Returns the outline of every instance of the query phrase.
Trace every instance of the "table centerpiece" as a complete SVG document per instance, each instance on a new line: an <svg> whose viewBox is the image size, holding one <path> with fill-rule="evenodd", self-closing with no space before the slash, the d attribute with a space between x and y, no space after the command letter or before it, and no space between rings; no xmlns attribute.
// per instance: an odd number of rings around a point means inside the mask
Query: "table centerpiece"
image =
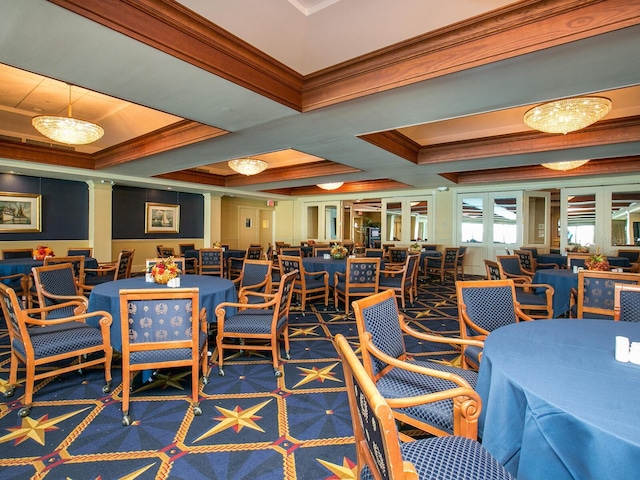
<svg viewBox="0 0 640 480"><path fill-rule="evenodd" d="M52 257L55 255L54 254L53 250L49 247L45 245L38 245L33 251L33 259L38 260L43 260L47 257Z"/></svg>
<svg viewBox="0 0 640 480"><path fill-rule="evenodd" d="M334 245L331 249L330 253L332 258L337 259L344 259L348 254L348 250L346 247L339 245Z"/></svg>
<svg viewBox="0 0 640 480"><path fill-rule="evenodd" d="M167 284L170 280L178 277L179 273L181 273L178 267L171 256L160 260L158 262L151 266L150 272L155 282L159 284Z"/></svg>
<svg viewBox="0 0 640 480"><path fill-rule="evenodd" d="M597 271L610 271L610 266L606 256L602 254L595 254L588 257L585 261L585 266L588 270Z"/></svg>

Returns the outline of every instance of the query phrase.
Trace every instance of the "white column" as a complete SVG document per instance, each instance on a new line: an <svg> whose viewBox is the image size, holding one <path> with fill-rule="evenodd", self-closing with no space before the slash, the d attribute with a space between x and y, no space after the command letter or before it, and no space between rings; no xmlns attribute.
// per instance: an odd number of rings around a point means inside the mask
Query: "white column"
<svg viewBox="0 0 640 480"><path fill-rule="evenodd" d="M204 235L203 242L205 248L210 248L213 242L221 240L221 196L208 193L203 194L204 200Z"/></svg>
<svg viewBox="0 0 640 480"><path fill-rule="evenodd" d="M112 253L112 185L109 183L98 183L90 180L86 182L89 187L89 242L93 249L93 256L100 262L105 262L113 260Z"/></svg>

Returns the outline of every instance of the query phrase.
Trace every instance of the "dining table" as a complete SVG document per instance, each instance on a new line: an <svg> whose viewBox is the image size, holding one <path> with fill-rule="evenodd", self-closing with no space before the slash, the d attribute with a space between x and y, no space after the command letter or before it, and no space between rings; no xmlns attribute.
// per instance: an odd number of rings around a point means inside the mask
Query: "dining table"
<svg viewBox="0 0 640 480"><path fill-rule="evenodd" d="M332 288L334 285L334 274L337 272L344 274L346 272L347 258L339 259L319 257L304 257L302 259L303 265L306 271L316 272L317 271L327 271L329 274L329 284ZM384 270L384 261L381 260L380 265L380 270Z"/></svg>
<svg viewBox="0 0 640 480"><path fill-rule="evenodd" d="M89 299L88 312L100 310L108 311L112 316L113 320L111 327L111 344L115 350L120 350L122 345L120 306L120 289L165 289L172 288L165 285L147 281L144 276L135 277L108 282L98 285L92 289ZM208 322L213 323L217 321L215 313L216 306L223 302L238 302L235 284L229 280L209 275L180 275L180 288L189 288L198 287L200 308L206 308ZM237 310L233 307L226 307L226 312L228 316L235 314ZM99 320L91 319L87 322Z"/></svg>
<svg viewBox="0 0 640 480"><path fill-rule="evenodd" d="M513 324L494 330L485 341L476 389L482 400L482 410L479 420L479 432L483 446L519 480L610 479L623 480L640 478L640 401L640 365L620 362L615 359L616 336L628 337L632 342L640 342L640 323L585 319L551 319Z"/></svg>
<svg viewBox="0 0 640 480"><path fill-rule="evenodd" d="M14 258L12 259L0 260L0 276L7 276L17 274L23 274L28 275L32 273L32 268L43 266L45 260L38 260L31 258ZM85 268L98 269L98 263L95 258L85 257ZM9 280L2 282L13 288L20 285Z"/></svg>
<svg viewBox="0 0 640 480"><path fill-rule="evenodd" d="M571 288L578 289L578 274L568 269L541 269L536 271L532 279L532 284L547 284L552 286L554 290L552 301L553 313L554 317L559 317L569 312L570 308Z"/></svg>
<svg viewBox="0 0 640 480"><path fill-rule="evenodd" d="M536 259L537 263L546 264L556 264L561 268L567 266L567 256L560 254L538 254ZM606 256L607 260L611 267L630 267L630 262L627 257L611 256ZM583 261L580 265L580 260L575 260L571 263L579 266L583 266Z"/></svg>

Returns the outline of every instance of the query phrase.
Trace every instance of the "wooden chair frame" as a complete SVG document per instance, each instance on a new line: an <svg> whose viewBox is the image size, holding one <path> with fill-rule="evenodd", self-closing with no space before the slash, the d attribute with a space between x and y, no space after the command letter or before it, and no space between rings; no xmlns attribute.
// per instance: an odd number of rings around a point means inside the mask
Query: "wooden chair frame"
<svg viewBox="0 0 640 480"><path fill-rule="evenodd" d="M340 297L344 300L345 306L345 315L349 315L349 306L351 297L365 297L370 295L379 291L379 276L381 259L376 257L366 258L348 258L347 260L345 273L337 272L334 273L334 304L336 309L338 309ZM375 276L375 281L372 283L352 283L350 277L351 265L354 263L363 264L367 263L373 265L376 271ZM345 285L344 292L340 292L337 286L341 277L345 280ZM371 290L363 292L358 290L364 289Z"/></svg>
<svg viewBox="0 0 640 480"><path fill-rule="evenodd" d="M607 280L611 281L611 287L615 294L615 282L623 282L631 284L640 284L640 274L632 273L628 273L582 270L578 272L578 284L576 305L577 309L577 318L584 318L585 313L589 313L599 315L615 316L615 303L609 308L592 307L585 304L584 300L585 286L585 278Z"/></svg>
<svg viewBox="0 0 640 480"><path fill-rule="evenodd" d="M303 261L301 256L292 256L282 255L280 258L280 265L281 271L284 270L282 266L282 262L296 262L299 267L293 290L294 295L298 295L300 300L302 313L305 314L306 306L307 301L315 299L323 299L325 310L327 310L330 290L329 285L329 275L328 271L307 271L304 266ZM321 287L312 288L307 285L308 280L307 276L322 277L323 283Z"/></svg>
<svg viewBox="0 0 640 480"><path fill-rule="evenodd" d="M9 254L9 258L33 258L33 249L29 248L19 248L15 249L2 249L2 259L8 259L7 254Z"/></svg>
<svg viewBox="0 0 640 480"><path fill-rule="evenodd" d="M257 292L262 289L266 293L271 293L272 285L271 287L273 262L269 260L244 260L241 275L232 281L238 286L238 298L240 303L248 303L249 292ZM245 284L245 271L248 265L264 265L267 269L267 274L263 281L256 284Z"/></svg>
<svg viewBox="0 0 640 480"><path fill-rule="evenodd" d="M623 292L632 292L640 296L640 285L619 283L614 284L614 321L620 321L622 316L621 303L621 296ZM640 315L640 311L636 315Z"/></svg>

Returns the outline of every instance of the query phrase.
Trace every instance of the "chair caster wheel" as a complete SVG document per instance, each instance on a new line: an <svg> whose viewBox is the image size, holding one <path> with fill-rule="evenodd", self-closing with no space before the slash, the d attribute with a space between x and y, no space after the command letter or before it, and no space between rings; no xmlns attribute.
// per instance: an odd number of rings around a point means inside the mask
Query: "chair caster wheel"
<svg viewBox="0 0 640 480"><path fill-rule="evenodd" d="M275 371L274 369L274 373L275 377L282 377L283 374L282 373L279 369L276 369Z"/></svg>
<svg viewBox="0 0 640 480"><path fill-rule="evenodd" d="M291 358L291 356L289 352L286 352L285 355L285 359L290 360Z"/></svg>
<svg viewBox="0 0 640 480"><path fill-rule="evenodd" d="M107 393L111 392L111 382L109 382L104 386L102 388L102 392L106 394Z"/></svg>
<svg viewBox="0 0 640 480"><path fill-rule="evenodd" d="M196 416L198 416L202 415L202 410L200 406L198 405L194 405L193 408L193 414Z"/></svg>
<svg viewBox="0 0 640 480"><path fill-rule="evenodd" d="M12 397L13 396L15 391L13 387L9 387L4 393L3 391L3 396L6 398Z"/></svg>
<svg viewBox="0 0 640 480"><path fill-rule="evenodd" d="M132 422L131 419L131 417L127 414L125 414L122 419L122 425L125 426L130 426Z"/></svg>
<svg viewBox="0 0 640 480"><path fill-rule="evenodd" d="M210 379L208 375L204 376L203 377L203 385L207 385L209 383Z"/></svg>
<svg viewBox="0 0 640 480"><path fill-rule="evenodd" d="M29 407L23 407L19 409L18 414L19 417L22 418L28 417L30 413L31 408Z"/></svg>
<svg viewBox="0 0 640 480"><path fill-rule="evenodd" d="M226 375L225 374L224 370L220 369L219 368L218 375L222 377Z"/></svg>

